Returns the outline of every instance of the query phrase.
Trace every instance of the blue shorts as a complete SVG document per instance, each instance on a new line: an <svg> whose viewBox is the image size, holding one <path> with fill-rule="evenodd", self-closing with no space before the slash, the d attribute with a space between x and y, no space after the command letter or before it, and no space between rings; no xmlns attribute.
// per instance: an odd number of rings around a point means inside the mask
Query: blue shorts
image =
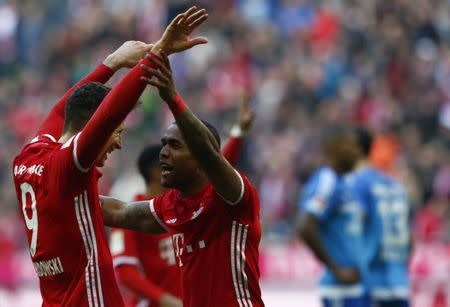
<svg viewBox="0 0 450 307"><path fill-rule="evenodd" d="M329 298L322 298L322 302L324 307L370 307L370 306L366 297L360 296L362 297L348 298L337 298L333 299Z"/></svg>
<svg viewBox="0 0 450 307"><path fill-rule="evenodd" d="M373 299L373 306L376 307L409 307L410 305L408 300L398 299L387 300Z"/></svg>

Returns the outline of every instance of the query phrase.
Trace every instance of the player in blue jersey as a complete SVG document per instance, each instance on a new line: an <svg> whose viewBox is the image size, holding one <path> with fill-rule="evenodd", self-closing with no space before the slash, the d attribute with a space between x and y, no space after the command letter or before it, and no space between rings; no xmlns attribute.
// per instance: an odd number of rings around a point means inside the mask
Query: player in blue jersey
<svg viewBox="0 0 450 307"><path fill-rule="evenodd" d="M361 207L352 195L348 185L347 174L353 169L360 157L359 149L354 132L343 129L334 129L327 132L322 139L322 147L328 165L319 169L308 181L303 192L300 202L299 226L298 231L299 235L311 249L317 257L327 267L321 279L319 287L319 291L324 307L338 306L343 307L358 307L367 306L364 296L364 290L360 275L362 267L361 255L363 254L362 247L362 214Z"/></svg>
<svg viewBox="0 0 450 307"><path fill-rule="evenodd" d="M363 274L363 279L373 306L378 307L409 307L409 294L408 261L411 249L410 228L410 207L405 189L399 182L392 178L371 167L367 159L372 141L372 137L367 130L360 128L357 131L357 137L362 153L362 159L358 164L357 170L353 173L351 182L355 193L358 197L365 213L363 233L364 241L364 255L367 268Z"/></svg>

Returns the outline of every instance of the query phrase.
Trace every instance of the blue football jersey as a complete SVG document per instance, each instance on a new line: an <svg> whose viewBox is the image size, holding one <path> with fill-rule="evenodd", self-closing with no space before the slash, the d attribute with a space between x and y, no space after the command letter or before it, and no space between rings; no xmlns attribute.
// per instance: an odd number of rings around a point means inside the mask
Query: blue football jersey
<svg viewBox="0 0 450 307"><path fill-rule="evenodd" d="M326 251L331 258L340 266L361 269L362 263L360 255L362 254L362 212L361 207L356 198L352 195L352 191L349 187L348 178L344 176L338 176L330 167L322 167L312 176L306 184L300 200L300 210L311 214L320 221L320 225L319 236ZM322 297L329 297L333 298L340 297L355 297L363 294L363 289L362 285L343 285L338 282L327 268L321 279L319 291Z"/></svg>
<svg viewBox="0 0 450 307"><path fill-rule="evenodd" d="M355 195L357 195L365 213L363 233L365 269L363 275L364 282L373 298L382 300L399 299L405 299L409 297L408 261L410 245L410 206L405 189L399 182L370 167L364 167L354 172L352 176L352 183Z"/></svg>

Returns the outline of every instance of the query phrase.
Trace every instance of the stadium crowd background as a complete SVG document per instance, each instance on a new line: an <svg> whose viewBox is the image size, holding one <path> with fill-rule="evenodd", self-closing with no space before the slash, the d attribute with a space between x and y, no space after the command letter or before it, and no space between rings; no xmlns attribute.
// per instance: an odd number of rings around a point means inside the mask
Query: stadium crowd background
<svg viewBox="0 0 450 307"><path fill-rule="evenodd" d="M225 137L236 116L236 106L243 92L250 93L256 120L238 167L250 177L260 193L264 234L262 246L262 278L277 280L299 279L301 283L312 284L310 276L317 278L317 266L310 263L308 271L301 268L302 259L285 260L293 255L312 259L296 242L293 227L299 194L306 179L321 162L319 136L321 128L330 124L360 123L366 125L378 136L372 156L375 163L402 180L409 190L414 211L414 228L416 248L412 269L415 290L450 296L450 2L446 0L366 0L362 1L340 0L319 1L307 0L201 0L194 3L209 9L209 20L200 32L209 39L209 44L172 58L177 87L194 111L215 124ZM64 0L23 1L0 0L0 289L14 290L34 280L15 197L11 173L12 159L34 132L50 108L65 91L125 40L134 39L150 42L156 39L169 19L194 2L177 0ZM127 118L124 148L108 160L101 183L102 192L115 194L127 199L140 183L135 181L135 158L145 144L159 141L160 134L171 120L170 114L154 90L145 90L140 107ZM277 255L279 267L273 267L271 255ZM298 274L292 273L292 264L297 262Z"/></svg>

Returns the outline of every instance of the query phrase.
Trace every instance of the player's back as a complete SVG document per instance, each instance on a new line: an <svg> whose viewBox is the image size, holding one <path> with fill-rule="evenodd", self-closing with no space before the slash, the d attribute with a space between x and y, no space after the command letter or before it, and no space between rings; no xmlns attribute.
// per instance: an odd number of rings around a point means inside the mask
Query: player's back
<svg viewBox="0 0 450 307"><path fill-rule="evenodd" d="M312 215L319 220L320 226L319 234L327 253L331 256L335 263L341 266L348 267L361 268L362 262L359 255L362 248L362 239L361 235L362 221L362 214L357 200L348 188L349 180L348 176L339 176L330 167L323 167L316 171L306 184L300 202L300 209ZM321 281L322 288L327 289L339 284L331 272L327 269Z"/></svg>
<svg viewBox="0 0 450 307"><path fill-rule="evenodd" d="M26 146L14 161L13 167L15 187L24 218L26 232L33 264L40 281L40 288L44 306L124 306L114 278L111 258L107 245L97 188L97 183L100 173L94 168L85 173L78 170L74 158L74 143L73 138L65 144L58 143L50 136L39 136Z"/></svg>
<svg viewBox="0 0 450 307"><path fill-rule="evenodd" d="M354 184L355 190L365 211L364 235L365 251L365 258L367 270L363 277L370 291L374 297L385 298L405 298L409 297L408 262L410 243L410 209L406 191L398 181L370 167L366 167L354 172L355 179Z"/></svg>

